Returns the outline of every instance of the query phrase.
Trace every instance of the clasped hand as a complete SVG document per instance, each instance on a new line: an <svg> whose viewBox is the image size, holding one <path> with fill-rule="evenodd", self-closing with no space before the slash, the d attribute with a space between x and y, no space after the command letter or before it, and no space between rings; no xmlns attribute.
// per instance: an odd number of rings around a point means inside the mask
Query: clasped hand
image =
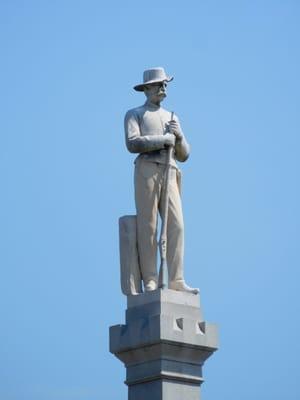
<svg viewBox="0 0 300 400"><path fill-rule="evenodd" d="M179 123L175 120L171 120L169 123L169 132L174 135L175 135L176 139L181 140L183 136L181 130Z"/></svg>
<svg viewBox="0 0 300 400"><path fill-rule="evenodd" d="M171 120L168 125L168 133L165 134L165 145L168 146L175 146L176 140L181 140L183 136L178 122L174 120Z"/></svg>

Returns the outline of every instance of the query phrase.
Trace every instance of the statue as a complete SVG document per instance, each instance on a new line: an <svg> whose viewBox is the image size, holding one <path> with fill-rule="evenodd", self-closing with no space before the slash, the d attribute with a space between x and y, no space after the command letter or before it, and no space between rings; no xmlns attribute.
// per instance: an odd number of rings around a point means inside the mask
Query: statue
<svg viewBox="0 0 300 400"><path fill-rule="evenodd" d="M146 100L145 105L129 110L125 115L125 133L127 149L132 153L140 153L135 161L134 185L135 191L136 216L120 218L120 244L122 289L125 294L136 294L142 292L141 279L143 282L145 291L153 291L159 287L198 294L198 289L189 287L185 282L183 272L184 238L184 225L180 193L180 183L181 177L177 162L185 162L189 156L189 145L181 129L178 117L160 106L166 95L166 86L174 78L167 76L163 68L152 68L143 72L143 83L134 86L135 91L145 92ZM162 219L160 242L161 267L158 275L157 268L157 239L158 213Z"/></svg>

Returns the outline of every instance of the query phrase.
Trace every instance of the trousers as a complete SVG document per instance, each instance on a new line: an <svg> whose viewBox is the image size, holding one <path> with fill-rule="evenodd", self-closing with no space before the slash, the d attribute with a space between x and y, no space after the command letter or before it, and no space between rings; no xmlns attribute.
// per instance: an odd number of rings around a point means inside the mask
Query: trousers
<svg viewBox="0 0 300 400"><path fill-rule="evenodd" d="M157 238L158 216L162 211L162 201L163 189L166 165L141 159L136 159L134 180L135 192L135 200L137 215L137 240L139 260L143 282L146 284L151 280L158 282L157 261ZM174 282L183 279L184 234L184 226L180 192L178 181L178 172L176 168L170 167L169 190L169 201L167 223L167 259L169 282Z"/></svg>

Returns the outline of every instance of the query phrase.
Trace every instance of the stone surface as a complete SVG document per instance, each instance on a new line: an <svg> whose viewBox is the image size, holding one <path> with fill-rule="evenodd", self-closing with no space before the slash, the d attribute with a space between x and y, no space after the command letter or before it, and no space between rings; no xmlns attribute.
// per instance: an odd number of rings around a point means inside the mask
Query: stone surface
<svg viewBox="0 0 300 400"><path fill-rule="evenodd" d="M120 269L121 287L123 294L128 295L132 295L137 294L142 292L141 276L138 257L137 244L136 221L136 215L127 215L119 218L119 235L120 257Z"/></svg>
<svg viewBox="0 0 300 400"><path fill-rule="evenodd" d="M147 99L145 104L130 110L126 113L124 121L125 135L127 149L132 153L139 154L135 162L134 184L135 188L135 200L137 216L137 243L139 263L142 279L146 290L151 289L153 285L168 286L178 290L193 292L198 291L184 284L183 264L184 246L184 225L181 200L181 174L176 162L184 162L189 158L190 147L181 128L178 116L171 112L161 107L161 103L167 95L167 83L173 79L167 75L162 67L144 70L143 82L135 86L136 90L143 91ZM161 220L160 251L161 261L159 274L157 266L157 222L160 214ZM129 285L129 293L134 294L131 290Z"/></svg>
<svg viewBox="0 0 300 400"><path fill-rule="evenodd" d="M217 330L215 325L204 322L200 306L200 296L166 289L146 293L135 296L128 296L126 315L126 323L122 325L115 325L110 328L110 351L123 362L126 368L126 383L128 387L128 400L134 400L199 400L200 394L200 386L203 381L202 374L202 367L205 361L217 348Z"/></svg>

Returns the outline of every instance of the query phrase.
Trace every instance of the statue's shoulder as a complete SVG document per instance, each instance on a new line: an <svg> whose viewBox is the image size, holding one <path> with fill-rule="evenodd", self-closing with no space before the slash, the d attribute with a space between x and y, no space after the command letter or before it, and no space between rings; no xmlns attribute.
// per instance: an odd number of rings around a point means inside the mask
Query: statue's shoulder
<svg viewBox="0 0 300 400"><path fill-rule="evenodd" d="M137 116L142 114L145 110L145 106L143 105L130 109L127 111L125 116L127 117L132 116Z"/></svg>
<svg viewBox="0 0 300 400"><path fill-rule="evenodd" d="M166 108L160 107L160 112L168 114L172 113L170 111L165 109Z"/></svg>
<svg viewBox="0 0 300 400"><path fill-rule="evenodd" d="M165 116L167 120L168 119L169 120L171 118L172 112L162 107L160 107L160 110L161 114ZM174 113L173 118L175 118L176 120L177 117Z"/></svg>

